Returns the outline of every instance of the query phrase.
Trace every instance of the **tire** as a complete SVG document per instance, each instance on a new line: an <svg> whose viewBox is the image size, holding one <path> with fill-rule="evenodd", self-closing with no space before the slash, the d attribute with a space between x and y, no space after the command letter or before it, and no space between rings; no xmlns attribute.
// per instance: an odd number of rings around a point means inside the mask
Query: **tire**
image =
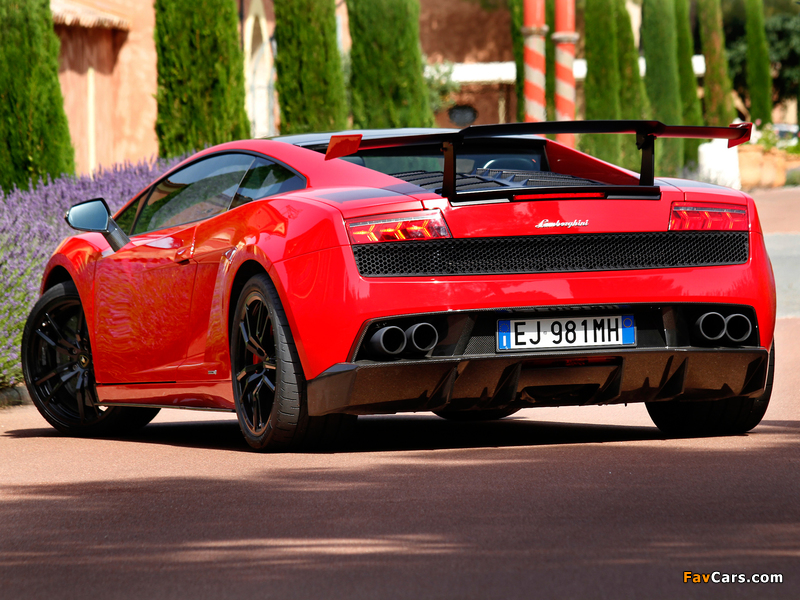
<svg viewBox="0 0 800 600"><path fill-rule="evenodd" d="M77 436L100 436L120 434L144 427L159 413L158 408L104 407L97 406L97 396L88 328L77 289L71 281L54 286L42 295L30 313L23 332L21 352L23 373L30 397L45 420L62 433Z"/></svg>
<svg viewBox="0 0 800 600"><path fill-rule="evenodd" d="M520 410L520 408L512 408L478 410L445 411L433 411L438 416L448 420L460 422L475 422L495 420L499 420L514 414Z"/></svg>
<svg viewBox="0 0 800 600"><path fill-rule="evenodd" d="M291 331L277 291L267 275L259 274L252 277L244 286L237 301L231 325L230 348L233 387L236 411L241 431L248 445L257 450L281 451L335 446L352 428L356 417L351 415L330 415L319 417L308 417L306 401L306 382Z"/></svg>
<svg viewBox="0 0 800 600"><path fill-rule="evenodd" d="M764 393L759 398L732 398L714 401L686 402L671 401L661 402L647 402L646 407L655 425L665 434L677 436L698 436L743 434L753 429L759 424L766 412L772 393L774 377L775 349L774 344L769 356L767 379Z"/></svg>

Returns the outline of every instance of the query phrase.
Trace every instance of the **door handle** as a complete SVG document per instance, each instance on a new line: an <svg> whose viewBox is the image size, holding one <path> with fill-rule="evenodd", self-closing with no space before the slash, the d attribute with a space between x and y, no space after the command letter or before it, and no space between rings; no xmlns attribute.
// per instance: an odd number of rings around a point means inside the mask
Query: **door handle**
<svg viewBox="0 0 800 600"><path fill-rule="evenodd" d="M190 259L192 247L190 246L186 246L178 249L175 254L174 261L179 264L188 264Z"/></svg>

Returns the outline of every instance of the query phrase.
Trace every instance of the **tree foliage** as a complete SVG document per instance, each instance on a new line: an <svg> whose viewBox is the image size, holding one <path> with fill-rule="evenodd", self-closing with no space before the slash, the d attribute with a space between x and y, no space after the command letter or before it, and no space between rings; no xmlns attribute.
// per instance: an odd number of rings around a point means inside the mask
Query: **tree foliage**
<svg viewBox="0 0 800 600"><path fill-rule="evenodd" d="M207 146L250 136L249 123L244 107L245 99L243 72L243 59L239 44L236 7L228 0L155 0L155 38L158 76L156 133L159 141L160 156L170 157Z"/></svg>
<svg viewBox="0 0 800 600"><path fill-rule="evenodd" d="M645 83L654 118L670 125L679 125L683 122L682 118L679 74L677 60L676 14L674 0L645 0L643 7L642 36L647 67ZM676 176L680 174L683 164L683 139L678 139L659 140L656 150L656 172L663 175Z"/></svg>
<svg viewBox="0 0 800 600"><path fill-rule="evenodd" d="M773 81L774 98L778 102L782 102L800 95L800 15L789 16L783 15L776 15L767 19L765 25L771 61L777 74Z"/></svg>
<svg viewBox="0 0 800 600"><path fill-rule="evenodd" d="M419 40L419 0L347 0L349 24L353 44L350 52L351 62L351 85L353 120L355 126L361 128L414 127L432 126L433 122Z"/></svg>
<svg viewBox="0 0 800 600"><path fill-rule="evenodd" d="M680 82L681 108L683 124L688 125L704 125L701 105L697 92L697 81L692 64L694 45L691 28L690 11L690 0L675 0L675 7L677 34L678 66ZM698 164L698 147L703 140L685 139L683 165L693 166Z"/></svg>
<svg viewBox="0 0 800 600"><path fill-rule="evenodd" d="M511 35L516 71L515 89L517 101L516 121L522 122L525 120L524 73L524 38L521 31L524 23L524 17L523 0L507 0L511 18Z"/></svg>
<svg viewBox="0 0 800 600"><path fill-rule="evenodd" d="M48 0L0 0L0 188L9 191L14 185L23 186L31 179L35 184L48 175L74 174L74 152L71 142L58 75L59 40L54 31Z"/></svg>
<svg viewBox="0 0 800 600"><path fill-rule="evenodd" d="M747 80L750 104L750 116L753 121L759 120L763 123L772 123L772 79L770 71L770 62L767 45L762 0L747 0L747 20L746 24L747 56Z"/></svg>
<svg viewBox="0 0 800 600"><path fill-rule="evenodd" d="M347 109L344 79L341 60L337 45L334 0L275 0L274 6L276 23L275 36L277 47L276 61L278 94L281 114L281 133L285 134L337 130L346 127Z"/></svg>
<svg viewBox="0 0 800 600"><path fill-rule="evenodd" d="M607 0L586 0L585 17L585 56L587 64L587 73L584 86L585 106L585 119L591 120L619 119L621 114L620 99L620 72L617 45L617 15L615 10L609 10ZM619 163L621 156L621 141L619 135L585 135L580 137L580 145L582 150L599 158L615 164Z"/></svg>
<svg viewBox="0 0 800 600"><path fill-rule="evenodd" d="M620 118L638 120L651 118L651 109L639 68L639 53L635 44L630 16L625 5L625 0L614 0L614 6L618 26L617 35L617 43L620 73ZM634 171L639 171L641 163L641 154L636 145L635 136L626 136L621 139L621 166Z"/></svg>
<svg viewBox="0 0 800 600"><path fill-rule="evenodd" d="M706 66L704 89L705 119L708 124L714 126L728 126L735 117L731 95L731 83L728 73L725 49L725 37L723 32L720 0L697 0L699 26Z"/></svg>

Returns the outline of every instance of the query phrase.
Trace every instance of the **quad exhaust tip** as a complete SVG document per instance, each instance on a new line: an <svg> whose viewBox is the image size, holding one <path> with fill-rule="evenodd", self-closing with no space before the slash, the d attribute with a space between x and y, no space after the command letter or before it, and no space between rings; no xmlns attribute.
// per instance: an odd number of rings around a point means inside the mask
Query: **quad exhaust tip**
<svg viewBox="0 0 800 600"><path fill-rule="evenodd" d="M703 340L711 342L720 340L724 337L730 342L737 344L746 341L750 336L753 330L751 320L744 315L738 313L723 317L720 313L714 312L708 312L700 316L695 323L695 331Z"/></svg>
<svg viewBox="0 0 800 600"><path fill-rule="evenodd" d="M715 341L719 340L725 335L726 325L726 320L720 313L714 312L708 312L699 317L695 324L695 329L700 336L707 341Z"/></svg>
<svg viewBox="0 0 800 600"><path fill-rule="evenodd" d="M427 352L434 348L438 342L438 332L434 326L426 322L421 322L413 325L405 330L405 334L408 346L418 352Z"/></svg>
<svg viewBox="0 0 800 600"><path fill-rule="evenodd" d="M406 347L406 334L402 329L396 326L387 326L378 330L371 338L369 343L372 350L378 354L393 356L401 353Z"/></svg>
<svg viewBox="0 0 800 600"><path fill-rule="evenodd" d="M749 319L745 316L741 314L733 314L725 318L725 328L726 334L729 340L735 343L739 343L743 342L749 338L752 332L752 325Z"/></svg>

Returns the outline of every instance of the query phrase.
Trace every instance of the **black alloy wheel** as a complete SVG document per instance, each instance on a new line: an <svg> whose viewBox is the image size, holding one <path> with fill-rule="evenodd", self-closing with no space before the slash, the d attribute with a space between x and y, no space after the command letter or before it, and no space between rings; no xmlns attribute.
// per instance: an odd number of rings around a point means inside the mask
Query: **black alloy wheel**
<svg viewBox="0 0 800 600"><path fill-rule="evenodd" d="M35 305L26 323L22 344L22 366L27 387L32 400L40 412L49 423L61 432L76 435L93 435L113 433L144 426L158 413L158 409L110 407L98 406L88 326L77 290L72 282L57 284L45 293Z"/></svg>
<svg viewBox="0 0 800 600"><path fill-rule="evenodd" d="M258 291L253 290L246 297L237 320L237 326L234 362L236 369L234 375L238 392L242 424L253 437L261 437L265 432L275 401L277 374L277 365L274 326L265 297Z"/></svg>
<svg viewBox="0 0 800 600"><path fill-rule="evenodd" d="M257 274L244 284L232 315L230 334L230 351L234 398L240 428L247 443L254 449L274 451L303 449L307 450L330 449L339 445L347 439L356 424L356 415L336 414L309 417L306 401L306 382L290 327L279 296L270 278L265 274Z"/></svg>

